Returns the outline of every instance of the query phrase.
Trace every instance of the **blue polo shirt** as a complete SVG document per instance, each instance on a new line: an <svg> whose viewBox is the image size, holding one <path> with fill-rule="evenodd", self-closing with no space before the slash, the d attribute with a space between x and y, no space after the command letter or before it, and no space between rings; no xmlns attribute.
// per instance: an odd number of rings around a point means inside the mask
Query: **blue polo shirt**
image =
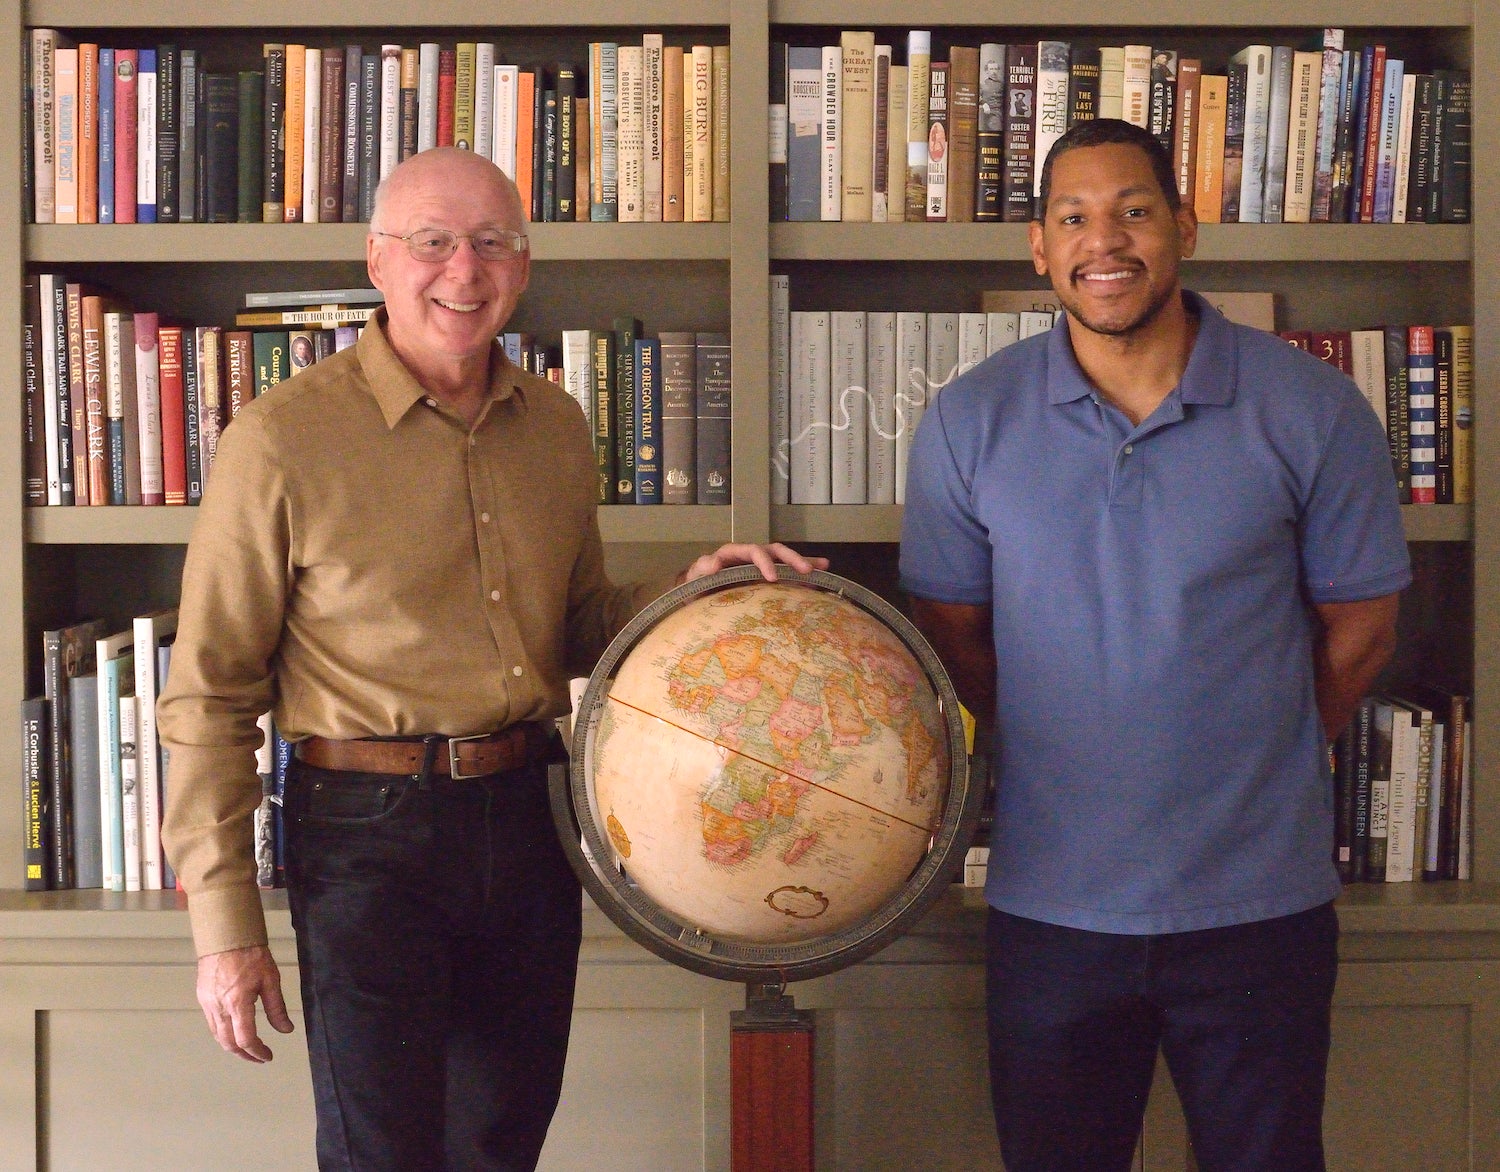
<svg viewBox="0 0 1500 1172"><path fill-rule="evenodd" d="M1100 932L1154 935L1248 922L1306 910L1335 896L1332 795L1313 679L1314 604L1368 599L1401 590L1411 577L1387 443L1378 420L1350 379L1272 335L1230 323L1196 295L1184 294L1201 325L1180 385L1138 427L1094 390L1075 360L1066 326L1008 347L942 390L923 418L910 455L900 565L904 590L937 602L992 606L998 667L997 798L986 894L990 905L1028 918Z"/></svg>

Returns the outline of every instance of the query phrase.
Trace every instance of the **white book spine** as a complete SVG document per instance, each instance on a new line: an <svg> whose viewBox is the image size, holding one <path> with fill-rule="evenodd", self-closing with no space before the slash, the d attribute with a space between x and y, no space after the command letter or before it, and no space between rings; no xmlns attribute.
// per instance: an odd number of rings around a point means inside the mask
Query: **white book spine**
<svg viewBox="0 0 1500 1172"><path fill-rule="evenodd" d="M929 408L943 387L956 377L959 361L959 314L955 312L928 313L927 336L927 390L924 410Z"/></svg>
<svg viewBox="0 0 1500 1172"><path fill-rule="evenodd" d="M120 770L120 670L128 666L133 680L133 663L128 654L133 647L133 631L125 631L100 639L96 643L96 658L99 683L97 696L99 741L102 886L104 890L123 891L125 879L123 851L122 794Z"/></svg>
<svg viewBox="0 0 1500 1172"><path fill-rule="evenodd" d="M1019 340L1019 312L998 311L986 314L986 351L989 356Z"/></svg>
<svg viewBox="0 0 1500 1172"><path fill-rule="evenodd" d="M378 169L379 178L383 180L394 170L399 161L399 141L400 45L385 44L381 46Z"/></svg>
<svg viewBox="0 0 1500 1172"><path fill-rule="evenodd" d="M987 321L985 313L971 312L962 312L959 316L959 357L957 373L961 374L977 365L987 357Z"/></svg>
<svg viewBox="0 0 1500 1172"><path fill-rule="evenodd" d="M791 349L789 295L789 275L773 274L770 278L770 316L771 436L771 503L776 504L790 504L791 380Z"/></svg>
<svg viewBox="0 0 1500 1172"><path fill-rule="evenodd" d="M436 146L439 81L439 63L440 45L434 41L419 44L418 69L418 103L417 148L418 153ZM513 169L506 174L513 175Z"/></svg>
<svg viewBox="0 0 1500 1172"><path fill-rule="evenodd" d="M830 399L830 314L818 311L797 311L790 314L791 369L790 373L791 457L789 478L791 504L831 504Z"/></svg>
<svg viewBox="0 0 1500 1172"><path fill-rule="evenodd" d="M1287 160L1292 94L1294 54L1290 46L1277 46L1273 49L1268 111L1266 162L1262 193L1262 221L1268 223L1283 223L1288 173Z"/></svg>
<svg viewBox="0 0 1500 1172"><path fill-rule="evenodd" d="M1385 364L1384 330L1351 330L1350 345L1353 379L1379 419L1383 428L1387 427L1387 394Z"/></svg>
<svg viewBox="0 0 1500 1172"><path fill-rule="evenodd" d="M896 314L892 312L869 312L867 316L867 346L866 379L868 396L867 497L869 504L894 504L896 500L896 476L895 447L897 431L896 402L897 353L896 348Z"/></svg>
<svg viewBox="0 0 1500 1172"><path fill-rule="evenodd" d="M34 221L39 224L55 223L55 127L53 123L54 104L55 62L58 34L55 29L37 28L31 30L31 97L34 114L33 137Z"/></svg>
<svg viewBox="0 0 1500 1172"><path fill-rule="evenodd" d="M1149 128L1150 90L1150 67L1151 51L1149 45L1124 45L1123 50L1122 96L1122 119L1141 128Z"/></svg>
<svg viewBox="0 0 1500 1172"><path fill-rule="evenodd" d="M644 81L644 221L661 223L663 216L664 139L663 36L658 33L647 33L642 38Z"/></svg>
<svg viewBox="0 0 1500 1172"><path fill-rule="evenodd" d="M713 153L712 148L714 116L712 46L694 45L692 52L692 102L685 106L685 115L690 119L691 127L690 139L691 171L687 184L692 222L713 222Z"/></svg>
<svg viewBox="0 0 1500 1172"><path fill-rule="evenodd" d="M1409 194L1412 136L1415 108L1416 74L1405 74L1402 79L1398 133L1398 143L1395 161L1394 196L1392 211L1392 223L1407 223L1407 203Z"/></svg>
<svg viewBox="0 0 1500 1172"><path fill-rule="evenodd" d="M1394 707L1391 740L1392 750L1387 841L1386 882L1411 882L1413 878L1417 772L1419 761L1419 733L1410 710L1398 705Z"/></svg>
<svg viewBox="0 0 1500 1172"><path fill-rule="evenodd" d="M1299 51L1294 54L1285 169L1285 195L1282 220L1289 223L1306 223L1310 218L1316 162L1316 140L1319 117L1320 88L1322 61L1322 52Z"/></svg>
<svg viewBox="0 0 1500 1172"><path fill-rule="evenodd" d="M157 652L164 638L175 633L177 618L175 610L137 617L133 622L137 719L136 758L139 802L141 881L143 890L160 890L163 885L163 863L160 839L162 800L160 752L155 713L155 703L161 681L157 679Z"/></svg>
<svg viewBox="0 0 1500 1172"><path fill-rule="evenodd" d="M840 46L824 46L822 51L823 71L823 94L821 116L821 139L822 175L820 217L822 221L839 221L842 217L842 201L841 102L842 50Z"/></svg>
<svg viewBox="0 0 1500 1172"><path fill-rule="evenodd" d="M1044 333L1052 329L1055 323L1055 316L1053 312L1048 310L1019 311L1019 339L1025 339L1040 333Z"/></svg>
<svg viewBox="0 0 1500 1172"><path fill-rule="evenodd" d="M618 51L618 221L623 222L644 222L644 75L642 47L637 45L620 45Z"/></svg>
<svg viewBox="0 0 1500 1172"><path fill-rule="evenodd" d="M159 356L155 338L136 334L135 362L140 471L140 484L143 503L162 503L164 495Z"/></svg>
<svg viewBox="0 0 1500 1172"><path fill-rule="evenodd" d="M1102 46L1100 50L1101 63L1098 96L1098 119L1124 119L1124 46Z"/></svg>
<svg viewBox="0 0 1500 1172"><path fill-rule="evenodd" d="M494 157L495 65L496 45L492 42L477 42L476 46L475 69L474 117L475 131L475 151L493 161Z"/></svg>
<svg viewBox="0 0 1500 1172"><path fill-rule="evenodd" d="M866 468L867 433L868 426L866 380L867 345L866 314L858 311L837 311L831 314L831 495L833 504L865 504L867 499Z"/></svg>
<svg viewBox="0 0 1500 1172"><path fill-rule="evenodd" d="M1264 189L1269 131L1272 49L1266 45L1252 45L1233 56L1232 63L1244 63L1247 68L1244 140L1240 195L1239 220L1246 223L1262 222L1264 206Z"/></svg>
<svg viewBox="0 0 1500 1172"><path fill-rule="evenodd" d="M562 330L561 339L564 390L580 405L592 436L594 421L594 401L592 359L588 330L570 330Z"/></svg>
<svg viewBox="0 0 1500 1172"><path fill-rule="evenodd" d="M896 460L896 503L903 504L910 444L926 403L927 343L927 315L917 312L898 312L896 328L897 374L895 403L897 422L895 446Z"/></svg>
<svg viewBox="0 0 1500 1172"><path fill-rule="evenodd" d="M322 74L323 53L321 49L307 48L305 52L305 84L303 138L302 215L304 222L317 223L321 199L321 164Z"/></svg>
<svg viewBox="0 0 1500 1172"><path fill-rule="evenodd" d="M139 71L137 75L137 146L136 199L138 204L154 206L157 198L156 183L157 76L154 71ZM122 194L117 193L117 202Z"/></svg>
<svg viewBox="0 0 1500 1172"><path fill-rule="evenodd" d="M493 161L508 176L514 180L516 169L516 126L519 79L519 66L511 64L499 64L494 67L494 116L492 136ZM587 160L575 160L575 166L587 167Z"/></svg>
<svg viewBox="0 0 1500 1172"><path fill-rule="evenodd" d="M139 736L139 724L136 699L131 695L121 695L119 702L122 801L121 808L123 854L123 887L126 892L142 891L142 865L140 823L140 795L137 744Z"/></svg>

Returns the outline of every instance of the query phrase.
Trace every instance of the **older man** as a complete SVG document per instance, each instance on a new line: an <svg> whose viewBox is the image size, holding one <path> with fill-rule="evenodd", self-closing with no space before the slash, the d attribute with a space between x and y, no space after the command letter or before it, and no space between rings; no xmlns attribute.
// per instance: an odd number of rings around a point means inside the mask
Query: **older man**
<svg viewBox="0 0 1500 1172"><path fill-rule="evenodd" d="M221 1046L254 1062L272 1057L255 1026L258 1000L275 1030L291 1030L266 936L251 854L250 821L260 793L253 758L257 716L268 709L296 748L286 792L287 870L318 1118L318 1162L323 1169L505 1169L533 1167L560 1091L580 935L580 891L549 822L544 763L557 750L550 720L566 709L568 676L586 673L611 636L669 582L618 588L603 573L592 446L581 412L563 391L509 364L495 340L527 285L530 265L522 206L511 180L477 154L439 148L402 163L380 187L366 247L369 276L387 299L357 343L250 404L225 433L186 564L172 674L158 711L173 769L164 840L187 893L199 962L198 999ZM804 572L827 564L783 548L732 545L697 560L678 580L753 561L770 578L777 558Z"/></svg>

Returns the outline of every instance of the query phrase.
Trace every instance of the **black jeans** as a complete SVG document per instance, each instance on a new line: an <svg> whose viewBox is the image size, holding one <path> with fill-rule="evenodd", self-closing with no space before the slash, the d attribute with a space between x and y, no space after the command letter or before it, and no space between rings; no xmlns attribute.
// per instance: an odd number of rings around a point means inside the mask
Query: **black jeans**
<svg viewBox="0 0 1500 1172"><path fill-rule="evenodd" d="M1323 1168L1322 1121L1339 925L1331 904L1285 917L1222 928L1154 936L1113 935L1050 925L991 910L988 925L988 986L991 1092L1007 1172L1109 1172L1130 1167L1160 1046L1184 1108L1197 1165L1204 1172L1319 1172Z"/></svg>
<svg viewBox="0 0 1500 1172"><path fill-rule="evenodd" d="M287 877L298 955L317 1117L317 1157L320 1169L472 1172L534 1168L561 1092L581 932L581 890L556 837L548 806L545 764L480 779L463 781L327 771L293 761L287 783Z"/></svg>

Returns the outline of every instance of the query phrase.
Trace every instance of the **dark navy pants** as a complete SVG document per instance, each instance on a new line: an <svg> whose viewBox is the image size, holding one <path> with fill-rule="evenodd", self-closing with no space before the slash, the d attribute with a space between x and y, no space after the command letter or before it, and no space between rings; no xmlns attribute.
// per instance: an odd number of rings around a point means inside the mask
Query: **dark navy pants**
<svg viewBox="0 0 1500 1172"><path fill-rule="evenodd" d="M1332 904L1289 916L1231 927L1156 936L1108 935L1041 923L990 909L987 931L991 1097L1007 1172L1109 1172L1130 1168L1160 1047L1183 1105L1197 1165L1203 1172L1322 1172L1322 1121L1338 928Z"/></svg>
<svg viewBox="0 0 1500 1172"><path fill-rule="evenodd" d="M326 771L293 761L287 785L287 873L317 1114L319 1169L395 1172L475 1172L534 1168L559 1097L568 1039L581 930L581 893L550 820L544 763L468 781Z"/></svg>

